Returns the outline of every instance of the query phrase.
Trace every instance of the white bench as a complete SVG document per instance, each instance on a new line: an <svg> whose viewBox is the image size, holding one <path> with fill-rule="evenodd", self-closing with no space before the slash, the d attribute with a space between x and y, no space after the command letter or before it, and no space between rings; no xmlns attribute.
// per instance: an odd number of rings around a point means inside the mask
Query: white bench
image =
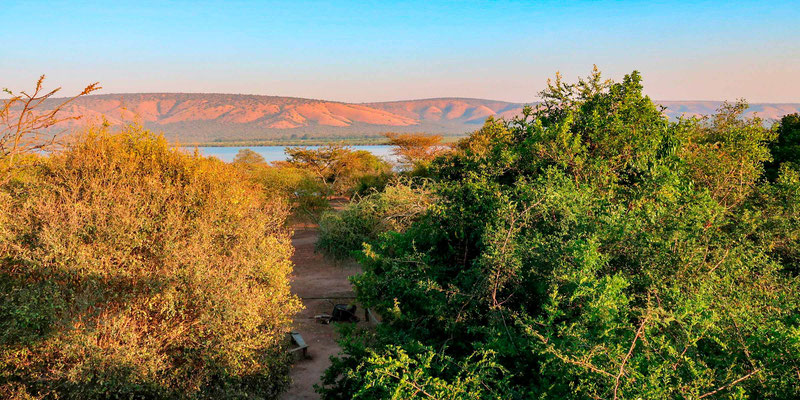
<svg viewBox="0 0 800 400"><path fill-rule="evenodd" d="M289 350L290 353L302 352L302 357L307 359L307 350L308 346L303 339L299 332L291 331L289 334L292 343L298 346Z"/></svg>

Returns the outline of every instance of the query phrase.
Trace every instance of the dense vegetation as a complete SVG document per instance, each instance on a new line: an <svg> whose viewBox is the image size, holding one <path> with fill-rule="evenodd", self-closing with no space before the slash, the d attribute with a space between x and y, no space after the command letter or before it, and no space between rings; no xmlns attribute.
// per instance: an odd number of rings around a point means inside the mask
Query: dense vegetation
<svg viewBox="0 0 800 400"><path fill-rule="evenodd" d="M312 173L326 189L324 195L350 196L356 193L363 192L374 186L381 186L385 184L389 177L392 168L390 164L369 152L362 150L354 150L348 147L336 145L329 145L315 149L300 147L287 148L288 165Z"/></svg>
<svg viewBox="0 0 800 400"><path fill-rule="evenodd" d="M399 232L403 231L425 213L434 200L430 186L426 181L414 182L409 179L396 179L381 190L356 199L340 211L329 211L322 214L319 223L319 238L316 247L330 257L337 259L346 259L362 249L363 243L377 240L384 232Z"/></svg>
<svg viewBox="0 0 800 400"><path fill-rule="evenodd" d="M373 330L345 329L341 342L344 352L326 373L319 391L327 399L374 398L615 398L767 398L784 399L800 397L800 176L798 169L798 116L785 117L776 129L767 129L758 118L743 118L745 103L725 104L715 116L671 122L642 91L641 78L635 71L618 83L603 81L597 72L575 84L551 81L538 109L526 108L523 116L510 121L488 119L483 128L458 144L454 152L438 156L427 169L436 203L403 230L368 234L360 259L365 272L353 280L359 302L380 314L384 322ZM337 229L347 220L347 226L374 225L381 216L359 203L321 229ZM352 248L352 237L336 234L348 241L342 248Z"/></svg>
<svg viewBox="0 0 800 400"><path fill-rule="evenodd" d="M338 145L328 145L317 148L293 147L285 149L289 159L284 162L267 163L261 155L249 149L240 150L232 164L252 181L261 186L267 193L271 193L289 200L294 221L317 221L323 212L330 208L329 199L337 197L348 199L354 195L364 194L385 186L390 179L392 165L369 152Z"/></svg>
<svg viewBox="0 0 800 400"><path fill-rule="evenodd" d="M238 170L217 160L187 155L169 147L164 139L133 126L115 134L102 126L84 133L65 148L46 157L27 154L10 169L0 191L0 398L273 398L288 386L288 361L284 353L285 333L300 302L289 293L291 242L284 221L290 211L282 198L252 183Z"/></svg>
<svg viewBox="0 0 800 400"><path fill-rule="evenodd" d="M336 145L287 149L288 161L269 164L255 152L242 150L232 164L175 151L162 138L134 125L113 133L107 125L88 129L59 148L54 138L39 134L61 120L56 113L33 113L38 99L47 100L54 92L41 94L41 79L33 96L12 94L0 111L0 295L0 398L275 398L289 385L285 334L300 304L289 292L291 246L287 219L320 222L318 249L335 258L358 257L365 272L353 279L359 302L381 316L383 323L374 328L342 327L342 353L325 373L319 391L326 399L419 398L477 399L496 398L800 398L800 114L786 115L770 129L759 118L746 118L746 103L724 104L714 116L671 121L644 93L636 71L618 83L603 80L597 71L575 84L551 81L540 105L509 121L489 119L481 129L449 148L438 135L386 134L401 162L400 172L370 153ZM330 199L352 199L341 211L330 211Z"/></svg>

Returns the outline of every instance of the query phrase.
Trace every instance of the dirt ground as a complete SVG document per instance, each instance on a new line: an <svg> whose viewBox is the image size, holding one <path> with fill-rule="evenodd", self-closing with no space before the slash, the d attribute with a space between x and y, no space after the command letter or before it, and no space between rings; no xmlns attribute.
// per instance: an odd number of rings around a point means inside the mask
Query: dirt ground
<svg viewBox="0 0 800 400"><path fill-rule="evenodd" d="M314 247L318 236L315 228L296 228L292 241L295 248L293 259L295 265L292 283L292 292L301 298L305 309L296 316L293 329L301 334L308 347L306 359L300 359L295 362L290 374L293 382L288 391L281 398L285 400L296 399L319 399L318 395L314 392L313 385L319 383L322 373L330 364L329 357L338 353L339 348L335 341L336 335L334 325L324 325L315 321L314 316L325 313L330 314L335 303L352 303L354 295L347 277L360 273L361 269L355 262L335 263L314 252ZM364 324L363 311L359 306L358 314Z"/></svg>

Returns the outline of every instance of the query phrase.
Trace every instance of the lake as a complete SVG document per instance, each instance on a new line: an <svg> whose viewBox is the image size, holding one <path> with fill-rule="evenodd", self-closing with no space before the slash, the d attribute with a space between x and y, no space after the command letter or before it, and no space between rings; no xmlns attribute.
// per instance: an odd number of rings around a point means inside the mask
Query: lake
<svg viewBox="0 0 800 400"><path fill-rule="evenodd" d="M249 149L261 155L267 162L280 161L284 161L288 158L284 150L288 147L297 147L295 146L244 146L242 147L199 147L199 152L205 156L215 157L226 162L232 162L237 153L243 149ZM395 162L396 158L391 152L393 146L387 145L362 145L358 146L347 146L355 150L365 150L390 162ZM308 148L315 149L322 146L302 146ZM183 148L187 151L192 152L195 148Z"/></svg>

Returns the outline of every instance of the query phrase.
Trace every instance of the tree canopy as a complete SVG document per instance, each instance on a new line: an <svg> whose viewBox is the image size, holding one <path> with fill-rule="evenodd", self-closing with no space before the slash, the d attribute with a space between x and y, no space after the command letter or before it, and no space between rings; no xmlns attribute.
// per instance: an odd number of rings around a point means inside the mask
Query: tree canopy
<svg viewBox="0 0 800 400"><path fill-rule="evenodd" d="M312 172L329 189L330 193L342 195L356 189L357 182L365 178L380 176L390 171L391 167L388 163L367 151L361 150L354 150L347 147L336 145L330 145L317 148L299 147L292 147L285 150L289 158L288 164Z"/></svg>
<svg viewBox="0 0 800 400"><path fill-rule="evenodd" d="M436 156L442 154L446 149L442 143L442 135L431 135L420 133L416 134L410 133L393 133L391 132L384 135L389 140L389 144L394 146L393 153L398 157L398 161L403 164L413 166L418 166L421 164L426 164L433 160Z"/></svg>
<svg viewBox="0 0 800 400"><path fill-rule="evenodd" d="M382 316L384 322L373 331L348 330L341 342L345 351L328 370L320 391L325 398L687 398L794 398L800 396L800 304L797 261L800 248L800 173L789 164L780 169L773 183L764 178L764 165L779 152L771 144L777 135L757 119L742 118L746 103L725 104L715 116L670 121L643 91L640 74L634 71L619 82L606 81L596 69L589 77L571 85L557 77L542 94L543 104L510 121L489 119L481 129L457 144L455 151L434 159L430 168L438 203L402 232L388 232L365 247L360 258L365 272L353 279L359 301Z"/></svg>
<svg viewBox="0 0 800 400"><path fill-rule="evenodd" d="M64 150L34 160L23 168L17 168L0 189L0 398L274 398L288 386L288 361L283 348L292 315L300 308L299 300L289 293L292 248L288 229L283 225L289 210L278 193L265 194L235 168L215 159L188 155L169 146L164 138L133 126L113 134L107 127L96 127L84 132Z"/></svg>

